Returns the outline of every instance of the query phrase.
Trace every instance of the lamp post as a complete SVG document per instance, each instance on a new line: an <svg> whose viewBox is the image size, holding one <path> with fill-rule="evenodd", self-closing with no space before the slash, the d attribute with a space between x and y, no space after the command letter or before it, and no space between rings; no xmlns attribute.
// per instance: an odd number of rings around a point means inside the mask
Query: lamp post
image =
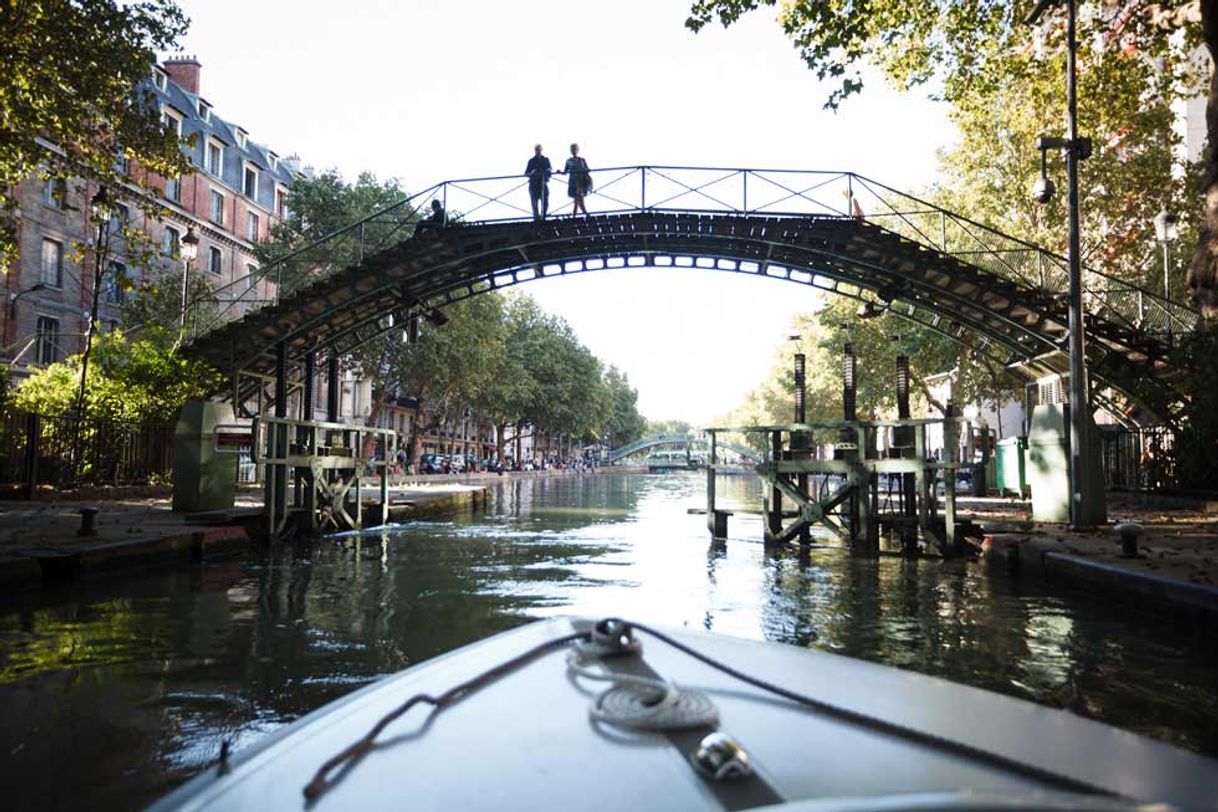
<svg viewBox="0 0 1218 812"><path fill-rule="evenodd" d="M39 282L29 288L16 292L10 292L8 301L9 305L6 323L6 327L4 341L6 347L14 341L16 336L17 302L23 297L31 293L45 289L46 287L45 283Z"/></svg>
<svg viewBox="0 0 1218 812"><path fill-rule="evenodd" d="M1075 0L1039 0L1024 23L1035 26L1050 7L1065 4L1067 16L1067 64L1066 87L1067 95L1066 138L1039 137L1036 146L1042 152L1041 175L1033 189L1033 197L1040 203L1048 203L1056 190L1046 174L1045 153L1051 149L1059 149L1065 154L1067 169L1068 249L1068 335L1070 426L1070 526L1075 529L1088 529L1093 523L1083 512L1083 495L1091 493L1087 467L1083 461L1087 414L1089 409L1082 302L1078 163L1091 156L1091 140L1078 136L1076 73L1077 35Z"/></svg>
<svg viewBox="0 0 1218 812"><path fill-rule="evenodd" d="M192 226L188 228L186 235L182 238L180 250L183 261L183 274L181 294L180 335L183 339L185 334L189 292L189 277L190 265L197 255L199 244L199 240Z"/></svg>
<svg viewBox="0 0 1218 812"><path fill-rule="evenodd" d="M1178 238L1178 218L1165 207L1153 219L1157 240L1162 244L1163 258L1163 290L1164 299L1170 302L1170 260L1171 244ZM1167 307L1167 329L1168 343L1171 343L1173 327L1172 312Z"/></svg>

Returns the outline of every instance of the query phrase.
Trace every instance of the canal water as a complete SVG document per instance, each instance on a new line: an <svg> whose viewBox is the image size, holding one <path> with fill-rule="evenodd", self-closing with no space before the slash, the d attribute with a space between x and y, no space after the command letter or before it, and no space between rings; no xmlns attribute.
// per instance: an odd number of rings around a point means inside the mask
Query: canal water
<svg viewBox="0 0 1218 812"><path fill-rule="evenodd" d="M733 516L727 543L709 543L704 517L686 511L704 504L702 474L661 475L597 475L503 481L486 511L140 576L92 580L0 602L0 797L5 808L131 809L149 802L213 762L225 740L237 751L315 708L386 674L531 619L560 614L608 615L812 647L928 673L1072 711L1218 757L1218 664L1209 639L1111 601L990 576L981 565L955 562L856 559L837 550L766 552L758 518ZM719 482L720 501L749 506L758 498L754 479L728 476Z"/></svg>

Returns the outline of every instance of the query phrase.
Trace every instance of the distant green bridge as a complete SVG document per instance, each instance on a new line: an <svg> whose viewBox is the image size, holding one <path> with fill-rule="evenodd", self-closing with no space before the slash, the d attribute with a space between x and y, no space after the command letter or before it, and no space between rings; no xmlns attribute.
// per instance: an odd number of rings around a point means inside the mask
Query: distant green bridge
<svg viewBox="0 0 1218 812"><path fill-rule="evenodd" d="M646 437L624 446L609 451L609 461L613 463L658 447L681 446L691 449L696 446L709 448L709 439L689 434L660 434ZM758 452L717 441L716 448L730 451L754 463L759 462Z"/></svg>

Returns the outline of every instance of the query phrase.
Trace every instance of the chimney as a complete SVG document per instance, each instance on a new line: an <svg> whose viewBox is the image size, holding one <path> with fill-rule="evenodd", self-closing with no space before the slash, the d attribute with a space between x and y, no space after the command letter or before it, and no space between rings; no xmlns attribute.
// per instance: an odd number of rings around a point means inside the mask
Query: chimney
<svg viewBox="0 0 1218 812"><path fill-rule="evenodd" d="M199 92L199 82L201 65L193 55L178 55L164 61L163 66L172 81L186 91L197 96Z"/></svg>

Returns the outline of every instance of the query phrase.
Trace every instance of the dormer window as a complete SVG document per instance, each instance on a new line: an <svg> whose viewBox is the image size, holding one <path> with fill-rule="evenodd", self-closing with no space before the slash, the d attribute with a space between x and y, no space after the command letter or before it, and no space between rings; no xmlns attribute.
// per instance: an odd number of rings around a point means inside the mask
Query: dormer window
<svg viewBox="0 0 1218 812"><path fill-rule="evenodd" d="M198 103L198 113L201 119L206 123L210 122L210 116L211 108L208 103L200 99Z"/></svg>
<svg viewBox="0 0 1218 812"><path fill-rule="evenodd" d="M161 118L162 124L172 131L176 137L180 138L182 134L182 116L176 111L167 106L162 108Z"/></svg>
<svg viewBox="0 0 1218 812"><path fill-rule="evenodd" d="M224 147L222 143L213 139L209 139L206 144L205 161L205 169L211 174L218 177L221 175L223 163L223 151Z"/></svg>
<svg viewBox="0 0 1218 812"><path fill-rule="evenodd" d="M161 91L165 91L167 87L167 77L166 73L159 69L154 68L152 78L155 86Z"/></svg>
<svg viewBox="0 0 1218 812"><path fill-rule="evenodd" d="M244 195L252 199L256 199L258 191L259 172L255 166L247 163L244 167L243 180L243 191Z"/></svg>
<svg viewBox="0 0 1218 812"><path fill-rule="evenodd" d="M278 156L272 152L267 152L270 169L275 172L278 168Z"/></svg>
<svg viewBox="0 0 1218 812"><path fill-rule="evenodd" d="M238 127L235 131L237 146L242 149L245 149L248 133L243 129Z"/></svg>

